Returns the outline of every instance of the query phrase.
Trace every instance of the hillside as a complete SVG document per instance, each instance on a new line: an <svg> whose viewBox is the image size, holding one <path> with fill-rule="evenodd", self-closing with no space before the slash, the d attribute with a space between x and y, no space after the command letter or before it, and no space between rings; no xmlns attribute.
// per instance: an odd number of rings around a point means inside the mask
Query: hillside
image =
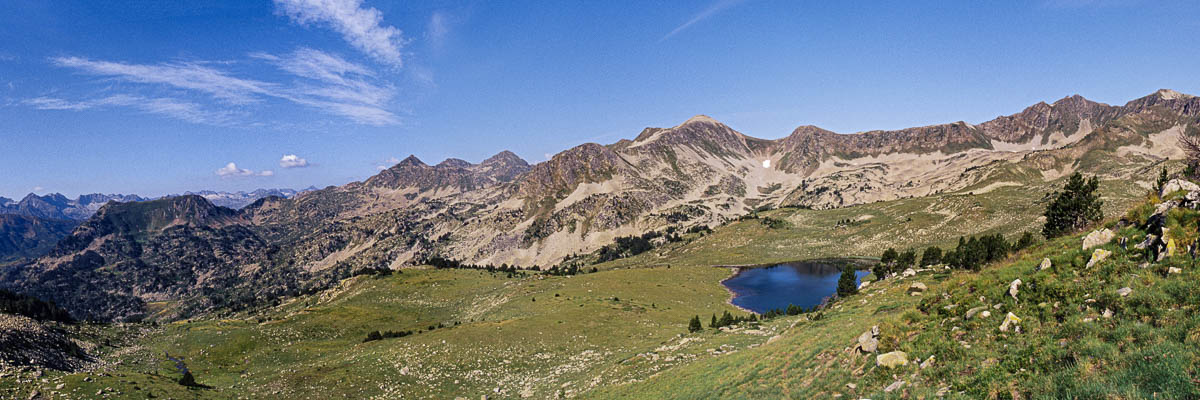
<svg viewBox="0 0 1200 400"><path fill-rule="evenodd" d="M1198 215L1187 200L1198 193L1153 197L1123 213L1109 213L1116 239L1097 247L1113 253L1090 269L1086 266L1096 248L1082 249L1083 232L1039 244L975 272L941 267L876 282L820 313L778 317L752 324L687 333L686 319L729 311L744 316L725 302L730 296L719 283L730 271L707 264L637 265L604 264L599 272L570 276L547 276L524 272L511 275L480 270L409 268L389 275L351 277L329 292L297 298L269 309L175 322L155 327L144 324L118 347L98 349L97 358L120 362L79 373L51 373L49 382L65 384L57 393L91 393L102 389L128 397L231 398L238 394L281 398L334 397L385 398L403 396L520 398L575 397L588 398L845 397L890 398L915 397L988 398L1092 397L1115 393L1127 398L1195 396L1194 335L1200 321L1191 316L1199 292L1189 257L1182 253L1153 263L1135 245L1160 226L1173 227ZM186 361L206 389L190 389L174 384L179 374L163 352ZM866 355L853 352L857 336L879 326L879 349ZM904 350L910 364L894 370L876 366L875 355ZM685 240L695 244L741 230L736 224L717 228L711 235L687 234ZM27 380L0 386L0 390L23 394L39 386ZM1020 332L998 330L1008 311L1021 318ZM411 332L407 336L363 342L371 331ZM1008 293L1014 279L1023 280L1015 297ZM927 285L917 296L910 293L914 282ZM131 329L114 326L101 336ZM718 240L734 251L739 243ZM1050 268L1038 268L1048 258Z"/></svg>
<svg viewBox="0 0 1200 400"><path fill-rule="evenodd" d="M22 258L35 258L46 254L61 239L68 236L78 224L74 221L47 219L12 214L0 214L0 264Z"/></svg>

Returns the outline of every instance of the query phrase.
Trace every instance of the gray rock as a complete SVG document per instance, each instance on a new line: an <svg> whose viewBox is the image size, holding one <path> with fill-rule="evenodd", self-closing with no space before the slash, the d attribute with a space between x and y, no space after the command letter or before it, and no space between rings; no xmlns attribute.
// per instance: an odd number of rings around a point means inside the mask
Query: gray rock
<svg viewBox="0 0 1200 400"><path fill-rule="evenodd" d="M1050 259L1048 258L1044 258L1037 268L1036 270L1039 271L1051 268L1052 264Z"/></svg>
<svg viewBox="0 0 1200 400"><path fill-rule="evenodd" d="M1121 297L1125 297L1131 294L1134 291L1129 287L1124 287L1120 289L1119 288L1117 292Z"/></svg>
<svg viewBox="0 0 1200 400"><path fill-rule="evenodd" d="M1189 181L1181 179L1171 179L1163 185L1162 189L1160 192L1160 196L1164 197L1169 194L1179 190L1192 191L1200 191L1200 185L1198 185Z"/></svg>
<svg viewBox="0 0 1200 400"><path fill-rule="evenodd" d="M1023 282L1019 279L1015 279L1009 286L1008 293L1014 300L1018 300L1017 296L1019 292L1019 287Z"/></svg>
<svg viewBox="0 0 1200 400"><path fill-rule="evenodd" d="M1082 249L1086 250L1109 243L1113 239L1115 235L1111 230L1105 228L1103 229L1094 231L1088 234L1084 239L1082 243Z"/></svg>
<svg viewBox="0 0 1200 400"><path fill-rule="evenodd" d="M889 393L899 389L903 387L905 383L906 382L902 380L898 380L896 381L885 388L884 391Z"/></svg>
<svg viewBox="0 0 1200 400"><path fill-rule="evenodd" d="M1138 244L1134 246L1137 249L1145 250L1145 249L1149 248L1158 240L1158 236L1152 234L1148 234L1144 240Z"/></svg>
<svg viewBox="0 0 1200 400"><path fill-rule="evenodd" d="M878 328L876 327L863 333L857 338L857 350L864 353L872 353L877 351L878 345Z"/></svg>
<svg viewBox="0 0 1200 400"><path fill-rule="evenodd" d="M1086 266L1087 268L1091 268L1097 264L1103 261L1112 254L1112 252L1104 249L1095 249L1091 257Z"/></svg>
<svg viewBox="0 0 1200 400"><path fill-rule="evenodd" d="M970 319L974 317L981 312L986 310L988 306L979 306L970 309L966 312L965 317L966 319Z"/></svg>

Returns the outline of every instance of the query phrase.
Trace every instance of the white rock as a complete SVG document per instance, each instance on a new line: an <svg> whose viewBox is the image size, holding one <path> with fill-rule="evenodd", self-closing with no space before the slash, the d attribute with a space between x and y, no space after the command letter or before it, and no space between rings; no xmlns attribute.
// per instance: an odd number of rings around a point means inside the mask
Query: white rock
<svg viewBox="0 0 1200 400"><path fill-rule="evenodd" d="M1163 185L1160 195L1164 197L1169 194L1179 190L1192 191L1196 191L1200 190L1200 185L1181 179L1171 179Z"/></svg>
<svg viewBox="0 0 1200 400"><path fill-rule="evenodd" d="M1050 259L1048 258L1044 258L1037 268L1036 270L1039 271L1051 268L1052 264Z"/></svg>
<svg viewBox="0 0 1200 400"><path fill-rule="evenodd" d="M902 272L901 276L904 277L911 277L916 275L917 273L914 269L910 268L907 268L906 270Z"/></svg>
<svg viewBox="0 0 1200 400"><path fill-rule="evenodd" d="M1183 271L1179 268L1175 267L1169 267L1168 273L1171 274L1179 274Z"/></svg>
<svg viewBox="0 0 1200 400"><path fill-rule="evenodd" d="M1114 238L1115 234L1109 229L1105 228L1106 229L1097 230L1090 233L1083 239L1082 249L1087 250L1091 248L1109 243Z"/></svg>
<svg viewBox="0 0 1200 400"><path fill-rule="evenodd" d="M908 291L911 292L923 292L927 290L927 286L924 284L920 282L914 282L909 286Z"/></svg>
<svg viewBox="0 0 1200 400"><path fill-rule="evenodd" d="M902 388L905 383L903 380L898 380L893 383L885 388L884 391L889 393L898 389Z"/></svg>
<svg viewBox="0 0 1200 400"><path fill-rule="evenodd" d="M1019 287L1022 283L1021 279L1017 279L1010 283L1008 293L1014 300L1018 300L1017 295L1019 292Z"/></svg>
<svg viewBox="0 0 1200 400"><path fill-rule="evenodd" d="M1129 287L1124 287L1120 289L1119 288L1117 292L1121 297L1125 297L1131 294L1134 291Z"/></svg>

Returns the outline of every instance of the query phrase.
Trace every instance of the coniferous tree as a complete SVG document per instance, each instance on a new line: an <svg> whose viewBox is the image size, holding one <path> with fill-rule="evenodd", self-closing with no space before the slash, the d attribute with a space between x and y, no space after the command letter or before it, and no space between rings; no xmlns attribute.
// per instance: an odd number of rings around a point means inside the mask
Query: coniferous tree
<svg viewBox="0 0 1200 400"><path fill-rule="evenodd" d="M1167 181L1169 180L1166 168L1164 166L1161 170L1160 174L1156 183L1156 187L1155 191L1160 192Z"/></svg>
<svg viewBox="0 0 1200 400"><path fill-rule="evenodd" d="M715 314L713 314L712 317L710 325L711 328L717 328L718 326L718 322L717 318Z"/></svg>
<svg viewBox="0 0 1200 400"><path fill-rule="evenodd" d="M855 271L853 268L844 268L838 282L837 291L838 297L845 298L857 293L857 281Z"/></svg>
<svg viewBox="0 0 1200 400"><path fill-rule="evenodd" d="M1055 199L1048 205L1044 214L1046 221L1043 230L1043 235L1048 238L1055 238L1080 229L1103 218L1101 207L1103 203L1096 192L1099 184L1098 178L1094 177L1086 179L1078 172L1071 176L1063 191L1055 193Z"/></svg>
<svg viewBox="0 0 1200 400"><path fill-rule="evenodd" d="M929 247L923 252L920 264L920 266L926 266L938 264L942 262L942 252L941 248L934 246Z"/></svg>
<svg viewBox="0 0 1200 400"><path fill-rule="evenodd" d="M914 249L907 249L906 251L898 255L896 259L896 265L893 271L901 271L908 268L912 267L916 261L916 253Z"/></svg>
<svg viewBox="0 0 1200 400"><path fill-rule="evenodd" d="M689 323L689 332L695 333L701 331L703 328L698 316L694 316Z"/></svg>

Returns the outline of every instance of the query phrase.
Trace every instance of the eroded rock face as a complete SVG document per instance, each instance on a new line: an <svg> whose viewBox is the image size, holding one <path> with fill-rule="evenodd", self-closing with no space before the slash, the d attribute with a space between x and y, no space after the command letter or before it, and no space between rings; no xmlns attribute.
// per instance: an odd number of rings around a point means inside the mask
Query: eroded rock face
<svg viewBox="0 0 1200 400"><path fill-rule="evenodd" d="M1083 239L1082 249L1086 250L1109 243L1114 238L1115 234L1109 229L1105 228L1106 229L1097 230L1090 233Z"/></svg>

